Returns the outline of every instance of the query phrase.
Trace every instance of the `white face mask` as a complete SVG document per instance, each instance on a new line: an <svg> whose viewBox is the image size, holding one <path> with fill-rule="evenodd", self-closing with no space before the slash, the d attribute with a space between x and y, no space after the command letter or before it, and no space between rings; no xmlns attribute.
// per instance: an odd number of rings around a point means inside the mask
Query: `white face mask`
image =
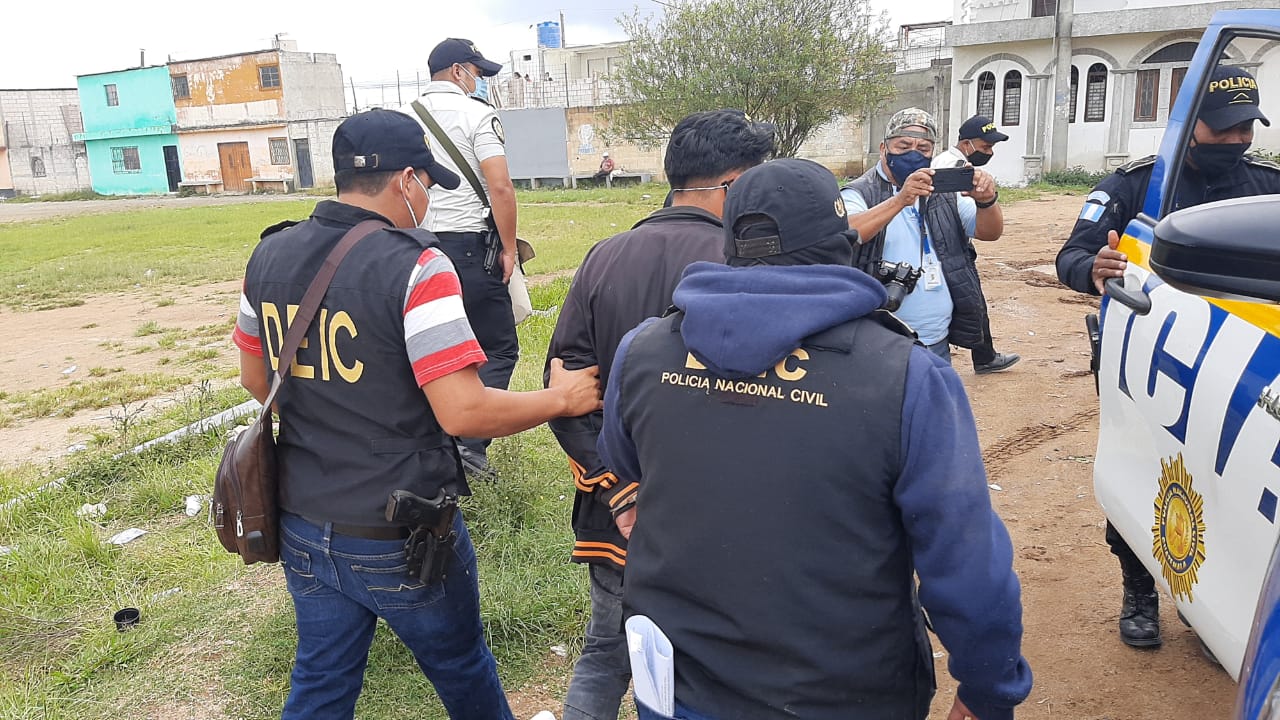
<svg viewBox="0 0 1280 720"><path fill-rule="evenodd" d="M407 186L402 187L403 199L410 214L415 228L421 226L421 222L408 199L408 193ZM422 182L415 172L413 176L414 181L418 184L421 189L424 196L428 198L428 207L429 209L429 196L427 188ZM424 221L427 208L424 208L424 214L423 219Z"/></svg>

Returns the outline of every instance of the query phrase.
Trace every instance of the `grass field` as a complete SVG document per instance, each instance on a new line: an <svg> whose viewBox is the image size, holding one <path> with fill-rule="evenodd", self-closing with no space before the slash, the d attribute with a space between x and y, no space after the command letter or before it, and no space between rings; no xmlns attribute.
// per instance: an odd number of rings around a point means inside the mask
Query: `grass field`
<svg viewBox="0 0 1280 720"><path fill-rule="evenodd" d="M183 511L186 495L208 495L224 439L220 432L205 433L137 455L114 458L113 453L241 402L247 395L237 388L215 391L191 365L180 363L159 377L135 377L104 366L75 391L32 391L4 399L11 413L2 425L103 401L129 403L150 393L185 388L182 401L153 416L115 423L95 446L58 466L0 469L0 647L0 717L14 720L205 717L276 718L287 692L293 645L292 611L278 566L243 566L219 547L203 513L188 518ZM479 485L464 507L479 555L483 615L508 690L536 685L561 698L568 667L550 649L558 645L575 655L588 609L584 569L568 563L573 486L559 448L545 426L495 443L491 457L503 481ZM0 226L0 303L19 310L64 305L145 282L171 287L238 278L260 228L286 217L304 217L315 201L97 215L53 222ZM534 275L575 267L593 242L628 227L660 204L665 189L652 187L608 190L521 192L521 230L540 252L528 271ZM358 716L366 720L445 717L408 652L382 628L376 638ZM540 388L542 363L556 313L535 316L520 327L522 354L512 388ZM220 325L182 331L152 323L139 325L133 336L163 344L226 333ZM533 287L534 306L545 310L561 305L570 280L561 276ZM143 621L133 632L116 633L110 614L126 605L141 608ZM130 526L149 530L142 538L118 548L104 541ZM56 477L66 478L60 486L2 507ZM80 506L103 502L108 510L101 518L76 514ZM1007 191L1006 202L1064 188Z"/></svg>

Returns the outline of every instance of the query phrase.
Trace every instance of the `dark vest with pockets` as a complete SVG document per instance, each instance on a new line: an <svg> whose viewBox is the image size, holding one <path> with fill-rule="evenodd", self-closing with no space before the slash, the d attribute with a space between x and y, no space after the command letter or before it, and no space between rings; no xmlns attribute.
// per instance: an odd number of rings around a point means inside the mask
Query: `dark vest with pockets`
<svg viewBox="0 0 1280 720"><path fill-rule="evenodd" d="M453 441L440 427L415 377L406 353L403 320L408 278L423 250L438 243L428 231L390 228L376 231L360 242L341 264L293 364L290 377L278 395L279 425L280 508L315 521L365 526L386 526L385 507L390 492L402 488L430 498L444 485L452 482L460 493L467 493ZM289 319L307 286L347 228L328 227L311 220L273 233L269 228L248 266L244 291L259 318L265 360L271 377Z"/></svg>
<svg viewBox="0 0 1280 720"><path fill-rule="evenodd" d="M939 193L931 196L926 203L925 218L930 240L940 263L953 303L953 312L949 330L948 342L967 349L984 343L984 317L987 311L974 261L976 254L969 239L965 234L954 193ZM846 186L858 192L864 199L869 209L892 197L893 185L879 175L875 166ZM871 262L877 262L882 258L885 230L881 231L862 246L872 255ZM864 264L855 260L855 265L865 270Z"/></svg>
<svg viewBox="0 0 1280 720"><path fill-rule="evenodd" d="M676 699L694 709L721 718L836 720L921 720L934 693L933 659L915 591L910 548L892 496L901 465L901 417L906 368L913 341L867 317L816 334L764 376L732 382L715 377L688 354L679 331L682 313L652 324L636 336L611 382L622 382L619 412L639 450L642 479L635 532L630 539L625 600L628 613L648 615L669 635L676 653Z"/></svg>

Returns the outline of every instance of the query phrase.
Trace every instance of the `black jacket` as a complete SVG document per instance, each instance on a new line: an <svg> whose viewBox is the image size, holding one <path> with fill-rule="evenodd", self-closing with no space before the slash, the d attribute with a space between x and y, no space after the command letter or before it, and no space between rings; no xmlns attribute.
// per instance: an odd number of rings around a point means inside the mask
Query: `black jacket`
<svg viewBox="0 0 1280 720"><path fill-rule="evenodd" d="M1113 230L1123 237L1126 226L1142 211L1156 157L1148 156L1125 165L1099 183L1088 197L1069 238L1056 258L1058 277L1065 285L1081 293L1099 294L1091 278L1093 261L1098 251L1107 245L1108 232ZM1280 193L1280 166L1246 156L1236 172L1212 182L1189 166L1183 168L1174 200L1173 210L1225 199Z"/></svg>
<svg viewBox="0 0 1280 720"><path fill-rule="evenodd" d="M602 384L607 384L618 345L625 334L648 317L661 315L671 304L672 293L687 265L698 260L723 262L724 233L719 219L704 210L687 206L664 207L637 223L632 229L602 241L589 251L574 277L549 346L547 360L561 358L569 370L598 364ZM550 427L568 456L577 491L572 514L576 540L572 558L576 562L611 564L619 568L625 565L626 545L613 520L610 503L622 504L628 494L597 455L596 443L602 422L602 412L550 421Z"/></svg>

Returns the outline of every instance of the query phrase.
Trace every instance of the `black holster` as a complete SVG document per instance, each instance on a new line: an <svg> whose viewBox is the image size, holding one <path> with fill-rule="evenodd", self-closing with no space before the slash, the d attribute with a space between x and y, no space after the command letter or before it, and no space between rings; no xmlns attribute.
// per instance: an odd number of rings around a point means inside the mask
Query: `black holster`
<svg viewBox="0 0 1280 720"><path fill-rule="evenodd" d="M386 519L390 522L406 525L411 528L411 533L405 544L406 559L409 573L425 583L430 584L442 581L446 576L452 555L452 549L457 537L453 527L458 505L456 495L447 493L442 489L432 498L426 499L406 490L396 490L389 496L386 509Z"/></svg>

